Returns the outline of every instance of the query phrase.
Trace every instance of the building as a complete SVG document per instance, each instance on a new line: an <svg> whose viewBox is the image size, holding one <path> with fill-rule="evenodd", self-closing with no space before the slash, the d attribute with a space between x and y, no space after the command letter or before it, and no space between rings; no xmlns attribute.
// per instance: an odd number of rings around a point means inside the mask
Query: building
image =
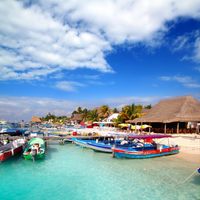
<svg viewBox="0 0 200 200"><path fill-rule="evenodd" d="M31 123L41 123L41 119L40 118L36 116L32 116Z"/></svg>
<svg viewBox="0 0 200 200"><path fill-rule="evenodd" d="M150 109L148 113L142 117L134 119L130 122L137 124L142 124L147 123L152 126L152 131L156 132L173 133L192 133L196 132L199 133L200 113L200 101L199 101L191 96L185 96L181 97L178 97L170 99L163 100L161 101Z"/></svg>
<svg viewBox="0 0 200 200"><path fill-rule="evenodd" d="M79 124L83 121L84 115L82 114L73 114L71 118L71 124Z"/></svg>

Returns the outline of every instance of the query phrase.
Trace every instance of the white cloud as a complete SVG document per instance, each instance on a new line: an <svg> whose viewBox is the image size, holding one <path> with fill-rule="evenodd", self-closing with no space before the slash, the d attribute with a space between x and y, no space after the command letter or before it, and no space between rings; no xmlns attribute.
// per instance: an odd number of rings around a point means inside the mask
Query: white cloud
<svg viewBox="0 0 200 200"><path fill-rule="evenodd" d="M179 36L173 41L171 50L174 52L179 51L186 51L187 49L188 54L186 55L184 55L183 59L190 60L194 61L198 63L200 62L200 31L198 30L196 30Z"/></svg>
<svg viewBox="0 0 200 200"><path fill-rule="evenodd" d="M146 0L101 0L103 1L95 0L90 0L80 1L68 0L66 4L65 0L56 1L58 0L51 0L51 5L55 5L54 6L53 12L60 17L68 17L71 22L82 22L83 28L94 30L98 32L102 32L108 39L114 43L122 43L125 41L130 41L135 42L152 39L154 34L159 31L163 31L166 30L165 23L167 21L175 19L177 17L184 16L196 18L200 17L199 9L200 3L198 0L184 1L180 1L170 0L164 1L156 0L152 1ZM40 3L45 11L46 9L47 0L41 0ZM53 11L52 10L51 6L49 6L49 10Z"/></svg>
<svg viewBox="0 0 200 200"><path fill-rule="evenodd" d="M154 104L160 100L162 98L158 96L150 96L144 97L134 96L130 96L128 97L124 97L108 98L103 100L104 104L108 104L113 106L114 107L121 108L126 105L129 105L134 103L135 104L139 104L143 105Z"/></svg>
<svg viewBox="0 0 200 200"><path fill-rule="evenodd" d="M0 97L0 119L13 120L20 120L24 119L26 120L30 120L33 115L39 116L43 116L45 115L49 112L59 115L65 115L70 114L70 113L76 105L74 102L65 100L59 100L47 98L17 97Z"/></svg>
<svg viewBox="0 0 200 200"><path fill-rule="evenodd" d="M0 5L0 63L1 69L0 74L1 80L14 79L39 79L44 76L64 70L73 70L79 68L87 68L104 72L113 71L106 60L106 53L112 51L113 45L119 45L125 43L143 43L151 45L157 43L160 38L168 29L166 22L174 20L178 17L190 17L200 19L200 0L181 1L169 0L164 1L156 0L152 1L146 0L101 0L86 0L82 1L74 0L54 0L24 1L25 7L22 1L7 0L9 1L2 1ZM196 58L199 59L198 41L197 48Z"/></svg>
<svg viewBox="0 0 200 200"><path fill-rule="evenodd" d="M65 91L72 92L77 90L77 87L82 87L86 85L83 84L78 82L70 81L60 81L56 83L55 87L61 90Z"/></svg>
<svg viewBox="0 0 200 200"><path fill-rule="evenodd" d="M179 83L188 88L200 88L200 83L197 82L189 76L170 76L172 77L168 76L161 76L159 79L163 81L174 81Z"/></svg>
<svg viewBox="0 0 200 200"><path fill-rule="evenodd" d="M196 39L195 44L194 58L197 62L200 62L200 37Z"/></svg>
<svg viewBox="0 0 200 200"><path fill-rule="evenodd" d="M99 36L96 35L87 31L83 31L75 29L52 17L50 13L42 11L38 6L34 6L26 8L22 6L21 2L17 1L5 1L0 4L0 19L1 23L0 28L0 65L3 70L1 70L1 79L33 79L44 76L62 69L72 70L78 68L87 68L94 69L106 72L112 70L104 58L104 52L110 50L110 44Z"/></svg>
<svg viewBox="0 0 200 200"><path fill-rule="evenodd" d="M189 48L191 45L190 41L189 41L191 37L187 35L180 35L182 36L178 36L175 40L172 45L173 45L173 49L171 50L175 51L179 51L183 49L183 48L186 49L184 48Z"/></svg>
<svg viewBox="0 0 200 200"><path fill-rule="evenodd" d="M11 120L11 121L16 120L30 120L32 116L36 115L37 116L45 116L49 112L50 112L56 115L66 115L70 116L71 112L80 106L86 108L92 109L98 106L102 105L107 104L111 107L115 107L120 108L124 105L133 103L146 105L147 104L153 104L162 98L160 97L120 97L104 99L99 99L92 102L90 100L80 101L70 101L66 100L49 98L27 97L4 97L0 96L0 119Z"/></svg>

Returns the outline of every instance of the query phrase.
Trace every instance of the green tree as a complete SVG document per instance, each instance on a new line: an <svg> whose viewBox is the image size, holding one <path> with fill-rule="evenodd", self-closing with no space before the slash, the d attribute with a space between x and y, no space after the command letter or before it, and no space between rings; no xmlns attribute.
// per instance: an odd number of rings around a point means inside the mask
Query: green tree
<svg viewBox="0 0 200 200"><path fill-rule="evenodd" d="M99 107L98 112L98 118L102 120L104 118L106 118L110 115L111 111L108 105L101 105L103 106Z"/></svg>
<svg viewBox="0 0 200 200"><path fill-rule="evenodd" d="M115 107L112 111L112 113L119 113L118 109L116 108Z"/></svg>
<svg viewBox="0 0 200 200"><path fill-rule="evenodd" d="M151 109L152 107L152 105L150 104L148 105L147 105L143 108L147 109Z"/></svg>
<svg viewBox="0 0 200 200"><path fill-rule="evenodd" d="M141 116L142 106L143 105L139 105L131 104L132 105L127 105L123 107L121 112L116 121L116 123L123 123L127 121L128 120L132 120Z"/></svg>
<svg viewBox="0 0 200 200"><path fill-rule="evenodd" d="M92 121L95 122L93 121L98 121L98 114L97 109L93 109L95 110L90 110L87 115L87 119L88 121Z"/></svg>

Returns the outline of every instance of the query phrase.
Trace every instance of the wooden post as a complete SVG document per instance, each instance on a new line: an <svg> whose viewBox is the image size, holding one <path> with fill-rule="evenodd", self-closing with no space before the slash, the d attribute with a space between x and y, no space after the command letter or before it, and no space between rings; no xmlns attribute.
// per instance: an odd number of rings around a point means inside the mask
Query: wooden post
<svg viewBox="0 0 200 200"><path fill-rule="evenodd" d="M164 125L164 132L166 135L166 122Z"/></svg>
<svg viewBox="0 0 200 200"><path fill-rule="evenodd" d="M149 128L149 133L150 135L151 129L149 126ZM149 125L150 127L151 125L151 123L149 123Z"/></svg>
<svg viewBox="0 0 200 200"><path fill-rule="evenodd" d="M177 122L177 135L179 132L179 122Z"/></svg>

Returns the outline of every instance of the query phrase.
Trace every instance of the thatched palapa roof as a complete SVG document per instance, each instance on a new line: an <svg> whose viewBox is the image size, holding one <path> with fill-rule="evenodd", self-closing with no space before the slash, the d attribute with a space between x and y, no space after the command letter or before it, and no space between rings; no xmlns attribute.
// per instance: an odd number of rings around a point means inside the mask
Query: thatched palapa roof
<svg viewBox="0 0 200 200"><path fill-rule="evenodd" d="M73 114L72 118L71 119L71 120L82 121L83 119L83 114Z"/></svg>
<svg viewBox="0 0 200 200"><path fill-rule="evenodd" d="M36 123L41 123L41 119L40 118L36 116L32 116L31 122Z"/></svg>
<svg viewBox="0 0 200 200"><path fill-rule="evenodd" d="M192 121L196 122L200 121L200 102L196 99L195 99L191 96L184 96L182 97L178 97L170 99L163 100L151 108L149 112L144 116L140 118L137 118L132 121L133 123L142 122L158 122L162 123L181 122L188 122Z"/></svg>

